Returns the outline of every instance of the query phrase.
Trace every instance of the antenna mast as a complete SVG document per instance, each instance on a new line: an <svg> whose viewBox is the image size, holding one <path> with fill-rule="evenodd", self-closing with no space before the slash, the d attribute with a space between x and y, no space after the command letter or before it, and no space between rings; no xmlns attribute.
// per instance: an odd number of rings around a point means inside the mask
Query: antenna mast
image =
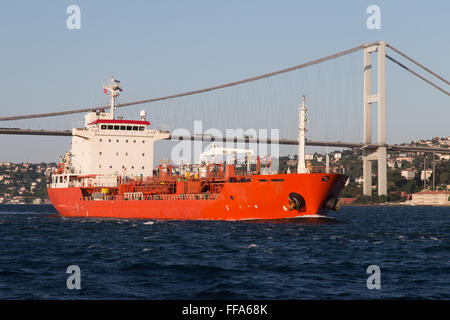
<svg viewBox="0 0 450 320"><path fill-rule="evenodd" d="M307 121L306 116L306 111L307 109L305 103L305 97L303 94L302 98L302 102L299 106L299 118L298 153L298 162L297 173L307 173L310 171L306 168L305 161L305 138L307 129L306 126Z"/></svg>
<svg viewBox="0 0 450 320"><path fill-rule="evenodd" d="M104 91L105 94L110 95L110 108L111 119L114 119L115 103L116 97L119 96L122 91L121 84L120 86L120 81L115 79L112 75L109 84L105 84L103 85Z"/></svg>

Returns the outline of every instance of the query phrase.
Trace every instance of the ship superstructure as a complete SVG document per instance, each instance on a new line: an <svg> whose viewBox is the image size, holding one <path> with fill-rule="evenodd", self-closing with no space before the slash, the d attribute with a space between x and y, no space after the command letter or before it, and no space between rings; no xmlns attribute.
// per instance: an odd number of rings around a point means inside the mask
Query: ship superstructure
<svg viewBox="0 0 450 320"><path fill-rule="evenodd" d="M104 92L111 96L111 103L110 112L100 111L92 111L84 116L84 128L73 128L72 133L72 146L70 151L65 154L59 167L58 174L53 175L52 183L57 187L68 186L69 181L87 182L85 184L94 184L94 177L98 185L108 185L117 180L116 176L130 176L151 177L153 173L154 142L168 138L170 134L168 131L149 129L150 122L146 118L146 111L141 111L138 119L126 120L114 117L116 97L122 92L119 81L111 77L110 83L104 86Z"/></svg>

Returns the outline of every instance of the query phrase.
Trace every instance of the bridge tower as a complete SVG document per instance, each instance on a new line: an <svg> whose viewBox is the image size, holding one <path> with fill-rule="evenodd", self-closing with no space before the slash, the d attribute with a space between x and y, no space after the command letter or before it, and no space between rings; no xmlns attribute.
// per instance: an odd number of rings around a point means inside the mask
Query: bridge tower
<svg viewBox="0 0 450 320"><path fill-rule="evenodd" d="M380 41L364 49L364 83L363 87L364 123L364 129L363 137L365 146L363 149L363 195L372 195L372 168L371 161L378 161L378 195L387 195L387 167L386 128L386 75L385 58L386 42ZM378 143L379 147L369 147L372 143L372 104L377 103L377 118L378 123L377 134ZM377 52L377 89L378 93L372 93L372 53Z"/></svg>

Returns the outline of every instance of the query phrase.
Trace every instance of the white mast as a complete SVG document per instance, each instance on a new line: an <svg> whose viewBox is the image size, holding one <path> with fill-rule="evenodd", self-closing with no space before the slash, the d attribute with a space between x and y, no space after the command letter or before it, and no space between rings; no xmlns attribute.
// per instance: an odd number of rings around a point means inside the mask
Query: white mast
<svg viewBox="0 0 450 320"><path fill-rule="evenodd" d="M302 98L302 102L299 106L299 120L298 153L298 162L297 173L307 173L310 171L306 168L305 161L305 138L307 129L306 126L307 121L306 116L306 111L307 109L305 103L305 97L303 94Z"/></svg>
<svg viewBox="0 0 450 320"><path fill-rule="evenodd" d="M115 104L115 100L117 96L119 96L122 91L122 89L120 85L119 86L120 81L113 78L115 77L111 76L110 80L110 84L107 84L103 85L104 91L105 89L105 94L109 94L110 96L110 111L111 119L114 119Z"/></svg>

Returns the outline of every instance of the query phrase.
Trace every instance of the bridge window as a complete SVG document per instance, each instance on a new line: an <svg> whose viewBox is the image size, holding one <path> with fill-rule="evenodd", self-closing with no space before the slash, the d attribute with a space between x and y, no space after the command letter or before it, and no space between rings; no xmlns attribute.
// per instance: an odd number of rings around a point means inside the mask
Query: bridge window
<svg viewBox="0 0 450 320"><path fill-rule="evenodd" d="M144 131L145 127L143 126L139 126L139 131Z"/></svg>
<svg viewBox="0 0 450 320"><path fill-rule="evenodd" d="M127 130L129 131L132 130L132 126L127 126Z"/></svg>
<svg viewBox="0 0 450 320"><path fill-rule="evenodd" d="M120 130L126 130L126 126L120 126Z"/></svg>
<svg viewBox="0 0 450 320"><path fill-rule="evenodd" d="M269 180L265 179L259 179L259 182L266 182Z"/></svg>
<svg viewBox="0 0 450 320"><path fill-rule="evenodd" d="M282 182L285 180L283 179L271 179L271 182Z"/></svg>
<svg viewBox="0 0 450 320"><path fill-rule="evenodd" d="M133 126L133 131L138 131L138 127L137 126Z"/></svg>
<svg viewBox="0 0 450 320"><path fill-rule="evenodd" d="M101 129L103 130L107 129L107 126L105 125L101 125Z"/></svg>
<svg viewBox="0 0 450 320"><path fill-rule="evenodd" d="M114 125L114 130L119 130L120 127L117 125L115 127Z"/></svg>
<svg viewBox="0 0 450 320"><path fill-rule="evenodd" d="M112 130L113 129L113 125L108 125L108 130Z"/></svg>

